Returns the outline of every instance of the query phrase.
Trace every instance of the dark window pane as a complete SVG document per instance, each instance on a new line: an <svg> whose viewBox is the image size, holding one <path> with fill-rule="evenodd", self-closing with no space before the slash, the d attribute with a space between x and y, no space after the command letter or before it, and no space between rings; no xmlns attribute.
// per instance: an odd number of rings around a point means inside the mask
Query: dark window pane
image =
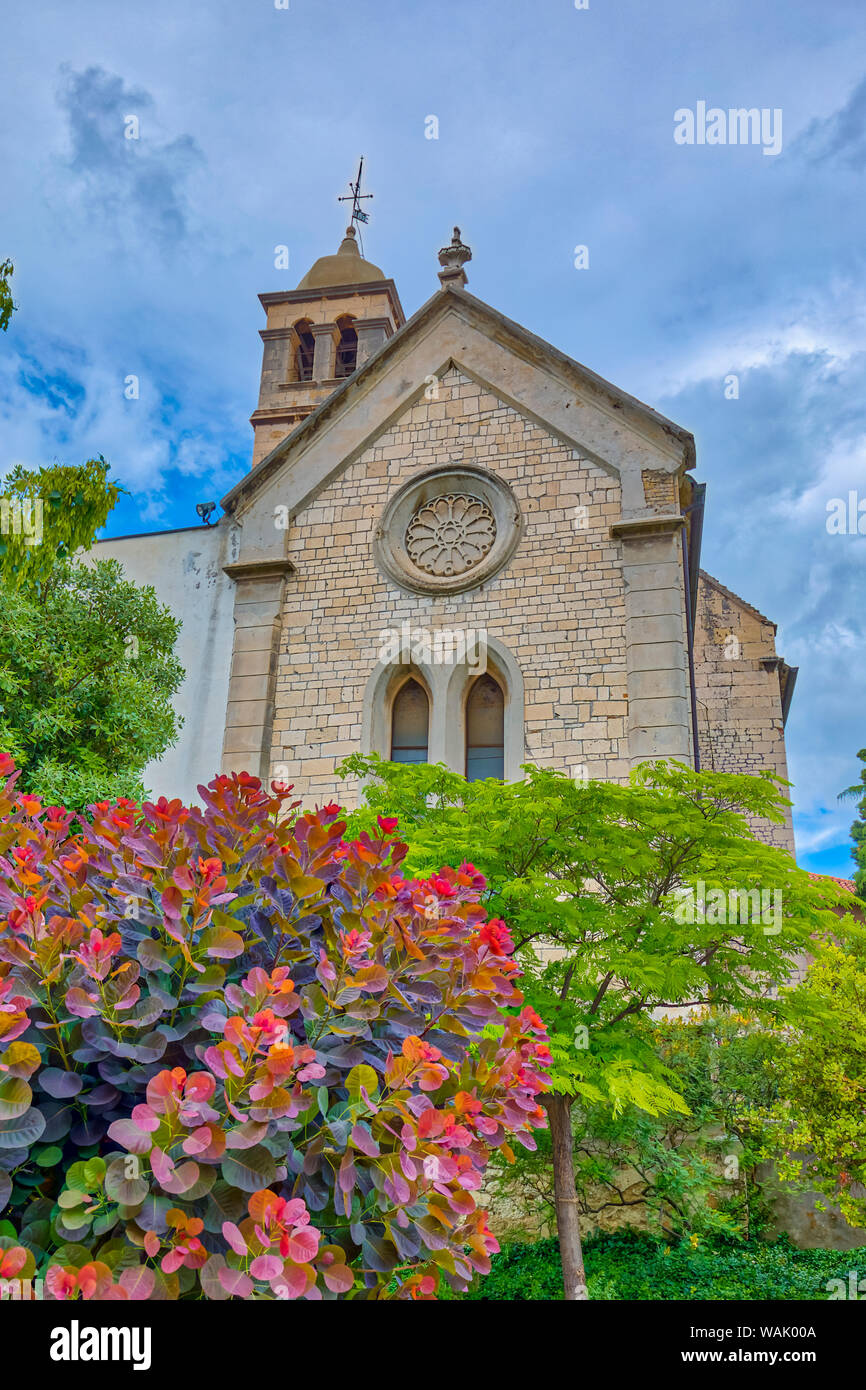
<svg viewBox="0 0 866 1390"><path fill-rule="evenodd" d="M357 360L357 334L351 322L347 320L337 323L340 330L340 339L336 350L335 377L340 378L351 375L356 370Z"/></svg>
<svg viewBox="0 0 866 1390"><path fill-rule="evenodd" d="M500 747L496 749L469 749L467 753L466 774L467 780L479 780L490 778L504 779L504 749Z"/></svg>
<svg viewBox="0 0 866 1390"><path fill-rule="evenodd" d="M298 381L312 381L315 342L308 321L304 320L295 325L299 343L296 353L296 368Z"/></svg>
<svg viewBox="0 0 866 1390"><path fill-rule="evenodd" d="M469 693L466 714L466 775L468 780L479 780L487 777L504 778L504 695L498 683L488 674L476 679Z"/></svg>
<svg viewBox="0 0 866 1390"><path fill-rule="evenodd" d="M401 687L393 701L392 718L391 761L403 763L422 763L427 761L428 747L429 708L426 692L417 681L411 679Z"/></svg>

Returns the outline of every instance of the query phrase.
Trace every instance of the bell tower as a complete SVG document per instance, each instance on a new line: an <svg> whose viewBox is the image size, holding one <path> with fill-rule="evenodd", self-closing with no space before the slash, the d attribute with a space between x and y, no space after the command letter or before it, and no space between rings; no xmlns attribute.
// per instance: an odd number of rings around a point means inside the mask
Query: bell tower
<svg viewBox="0 0 866 1390"><path fill-rule="evenodd" d="M254 431L253 468L294 429L297 425L376 352L406 320L393 279L388 279L380 268L363 258L358 246L356 228L352 222L335 254L319 258L293 291L265 292L258 297L267 314L266 327L260 331L264 346L259 401L251 420Z"/></svg>

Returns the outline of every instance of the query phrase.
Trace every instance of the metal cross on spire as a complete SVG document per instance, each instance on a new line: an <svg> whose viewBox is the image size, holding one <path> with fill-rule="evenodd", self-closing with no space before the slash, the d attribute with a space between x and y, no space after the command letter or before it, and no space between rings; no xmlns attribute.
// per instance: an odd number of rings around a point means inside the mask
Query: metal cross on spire
<svg viewBox="0 0 866 1390"><path fill-rule="evenodd" d="M361 192L364 157L361 155L357 176L355 182L349 182L350 194L338 196L338 201L352 201L351 221L363 224L369 222L369 214L361 207L361 203L365 200L373 198L374 194ZM361 243L361 252L363 256L363 243ZM360 240L360 227L359 229L359 242Z"/></svg>

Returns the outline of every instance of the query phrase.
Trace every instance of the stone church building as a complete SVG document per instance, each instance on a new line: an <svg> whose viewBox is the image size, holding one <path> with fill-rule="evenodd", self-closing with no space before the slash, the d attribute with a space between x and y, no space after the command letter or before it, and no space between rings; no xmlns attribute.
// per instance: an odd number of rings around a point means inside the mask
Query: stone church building
<svg viewBox="0 0 866 1390"><path fill-rule="evenodd" d="M190 799L221 767L289 780L308 804L336 798L350 805L357 788L336 778L335 767L349 752L373 750L402 761L441 761L466 775L517 778L524 761L554 766L576 777L624 778L642 760L665 756L717 770L786 773L784 726L796 675L775 652L775 624L699 567L705 486L696 481L693 435L469 294L460 232L440 253L439 290L407 321L393 280L361 256L352 226L335 254L321 257L293 290L264 293L263 358L251 469L223 499L219 523L99 542L98 555L118 557L133 580L150 583L184 622L178 650L188 674L179 700L185 723L178 745L145 774L153 790ZM767 835L793 852L791 821Z"/></svg>

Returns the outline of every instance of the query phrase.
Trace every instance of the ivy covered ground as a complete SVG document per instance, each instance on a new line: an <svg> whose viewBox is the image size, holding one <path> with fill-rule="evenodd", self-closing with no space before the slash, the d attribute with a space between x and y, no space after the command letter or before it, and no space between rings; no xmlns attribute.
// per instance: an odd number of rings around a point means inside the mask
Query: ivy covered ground
<svg viewBox="0 0 866 1390"><path fill-rule="evenodd" d="M764 1241L700 1240L695 1247L688 1240L666 1242L644 1234L622 1231L587 1240L585 1249L589 1296L595 1300L657 1300L662 1301L747 1300L826 1300L837 1288L828 1281L841 1279L847 1296L850 1271L857 1271L857 1279L866 1278L866 1248L860 1251L799 1250L784 1237L773 1243ZM557 1240L550 1239L532 1243L511 1242L493 1257L490 1276L475 1281L463 1298L479 1300L561 1300L562 1280ZM443 1289L439 1298L448 1298L448 1292Z"/></svg>

